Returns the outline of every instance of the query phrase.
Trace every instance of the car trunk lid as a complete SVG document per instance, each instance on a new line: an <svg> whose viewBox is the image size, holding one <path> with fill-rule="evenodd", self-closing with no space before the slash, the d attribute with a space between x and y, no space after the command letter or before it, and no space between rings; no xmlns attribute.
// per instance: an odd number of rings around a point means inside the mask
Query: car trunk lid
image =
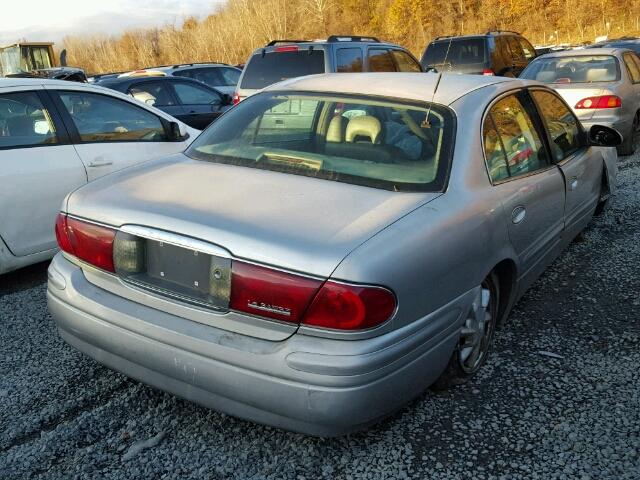
<svg viewBox="0 0 640 480"><path fill-rule="evenodd" d="M174 272L176 287L172 292L174 299L181 300L189 282L198 281L193 294L208 295L201 283L209 272L204 264L226 268L225 251L233 262L245 260L312 277L322 281L330 276L343 258L373 235L417 207L437 197L440 193L401 193L288 174L194 160L181 154L141 165L95 181L69 197L67 211L71 215L110 225L151 240L157 261L149 273L153 278L143 279L154 288L164 285L163 267L175 260L194 273L186 274L184 270ZM161 242L186 249L192 256L196 250L209 256L200 261L188 258L184 251L162 251ZM138 301L145 301L134 291L130 294ZM227 291L221 303L228 302L229 296ZM284 337L294 332L281 329ZM223 328L234 329L226 320ZM171 241L171 235L179 240Z"/></svg>

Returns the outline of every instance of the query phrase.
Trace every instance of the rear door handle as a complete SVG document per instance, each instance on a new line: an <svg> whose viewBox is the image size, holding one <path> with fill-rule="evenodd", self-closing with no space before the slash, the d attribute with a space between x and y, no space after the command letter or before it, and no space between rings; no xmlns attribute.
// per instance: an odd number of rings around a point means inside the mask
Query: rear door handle
<svg viewBox="0 0 640 480"><path fill-rule="evenodd" d="M579 183L577 177L573 177L571 180L570 185L570 190L573 191L577 189Z"/></svg>
<svg viewBox="0 0 640 480"><path fill-rule="evenodd" d="M524 206L518 206L513 209L511 217L513 225L514 224L518 224L522 222L525 218L526 214L526 210Z"/></svg>
<svg viewBox="0 0 640 480"><path fill-rule="evenodd" d="M106 160L102 157L97 157L97 158L90 162L89 161L88 167L92 167L92 168L96 167L109 166L113 164L113 162L111 161Z"/></svg>

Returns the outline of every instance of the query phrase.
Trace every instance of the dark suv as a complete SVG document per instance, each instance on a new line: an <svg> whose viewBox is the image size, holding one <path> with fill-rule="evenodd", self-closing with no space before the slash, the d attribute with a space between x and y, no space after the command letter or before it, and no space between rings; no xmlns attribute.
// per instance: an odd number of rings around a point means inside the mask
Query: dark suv
<svg viewBox="0 0 640 480"><path fill-rule="evenodd" d="M420 64L407 50L400 46L380 41L373 37L343 36L331 36L326 40L313 41L293 40L275 40L263 47L255 50L247 62L239 81L234 99L236 103L259 90L277 82L290 78L323 73L358 72L422 72Z"/></svg>
<svg viewBox="0 0 640 480"><path fill-rule="evenodd" d="M516 32L504 31L493 31L480 35L450 36L436 38L427 46L421 60L421 65L425 71L452 72L475 74L517 77L532 59L536 57L535 49L528 40Z"/></svg>

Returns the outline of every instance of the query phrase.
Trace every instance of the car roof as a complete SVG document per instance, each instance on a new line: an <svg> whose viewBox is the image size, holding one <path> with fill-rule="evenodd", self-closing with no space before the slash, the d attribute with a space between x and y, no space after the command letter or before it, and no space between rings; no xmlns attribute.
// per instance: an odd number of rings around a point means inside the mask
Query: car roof
<svg viewBox="0 0 640 480"><path fill-rule="evenodd" d="M165 65L154 67L149 67L144 70L173 71L188 69L213 67L238 69L234 66L223 63L207 62L209 63L195 63L183 64Z"/></svg>
<svg viewBox="0 0 640 480"><path fill-rule="evenodd" d="M440 36L431 41L430 43L442 42L453 41L462 39L466 39L487 38L494 36L502 36L509 35L522 36L519 32L505 31L490 31L484 33L460 35Z"/></svg>
<svg viewBox="0 0 640 480"><path fill-rule="evenodd" d="M65 80L60 80L41 78L31 78L9 77L0 78L0 88L9 87L31 86L35 87L44 85L61 86L69 86L70 82L73 85L86 85L81 82L72 82Z"/></svg>
<svg viewBox="0 0 640 480"><path fill-rule="evenodd" d="M604 47L602 48L590 48L567 50L557 51L553 51L543 55L537 58L566 57L584 56L595 55L612 55L614 56L628 50L623 48L612 48Z"/></svg>
<svg viewBox="0 0 640 480"><path fill-rule="evenodd" d="M336 73L306 76L287 80L266 88L265 91L296 91L334 93L341 93L403 99L424 102L432 102L449 105L459 98L477 89L496 84L541 85L537 82L514 79L505 77L456 74L443 73L440 80L440 74L434 73ZM437 92L433 94L437 84Z"/></svg>
<svg viewBox="0 0 640 480"><path fill-rule="evenodd" d="M358 46L395 47L407 51L407 49L400 45L389 42L376 40L366 41L362 40L338 41L330 41L322 39L323 40L295 41L284 41L280 43L272 45L265 45L254 50L252 56L260 53L264 50L268 53L274 52L278 48L290 46L298 46L302 48L332 47L334 46L338 48L347 46L351 47Z"/></svg>
<svg viewBox="0 0 640 480"><path fill-rule="evenodd" d="M164 82L185 82L194 83L200 86L204 85L205 87L210 88L209 86L191 78L187 77L161 76L141 76L137 77L133 76L127 76L129 77L111 78L105 79L99 82L98 85L104 86L123 85L131 83L140 83L157 81Z"/></svg>

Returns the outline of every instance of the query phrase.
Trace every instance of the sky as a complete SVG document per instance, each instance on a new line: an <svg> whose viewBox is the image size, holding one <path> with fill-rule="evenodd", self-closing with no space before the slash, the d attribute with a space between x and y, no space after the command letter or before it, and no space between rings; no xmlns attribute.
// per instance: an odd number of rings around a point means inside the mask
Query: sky
<svg viewBox="0 0 640 480"><path fill-rule="evenodd" d="M117 34L128 28L151 26L160 26L166 24L181 24L184 19L190 16L203 17L213 12L218 4L225 0L0 0L3 4L0 19L0 47L24 39L31 41L49 41L60 42L65 35L94 33Z"/></svg>

